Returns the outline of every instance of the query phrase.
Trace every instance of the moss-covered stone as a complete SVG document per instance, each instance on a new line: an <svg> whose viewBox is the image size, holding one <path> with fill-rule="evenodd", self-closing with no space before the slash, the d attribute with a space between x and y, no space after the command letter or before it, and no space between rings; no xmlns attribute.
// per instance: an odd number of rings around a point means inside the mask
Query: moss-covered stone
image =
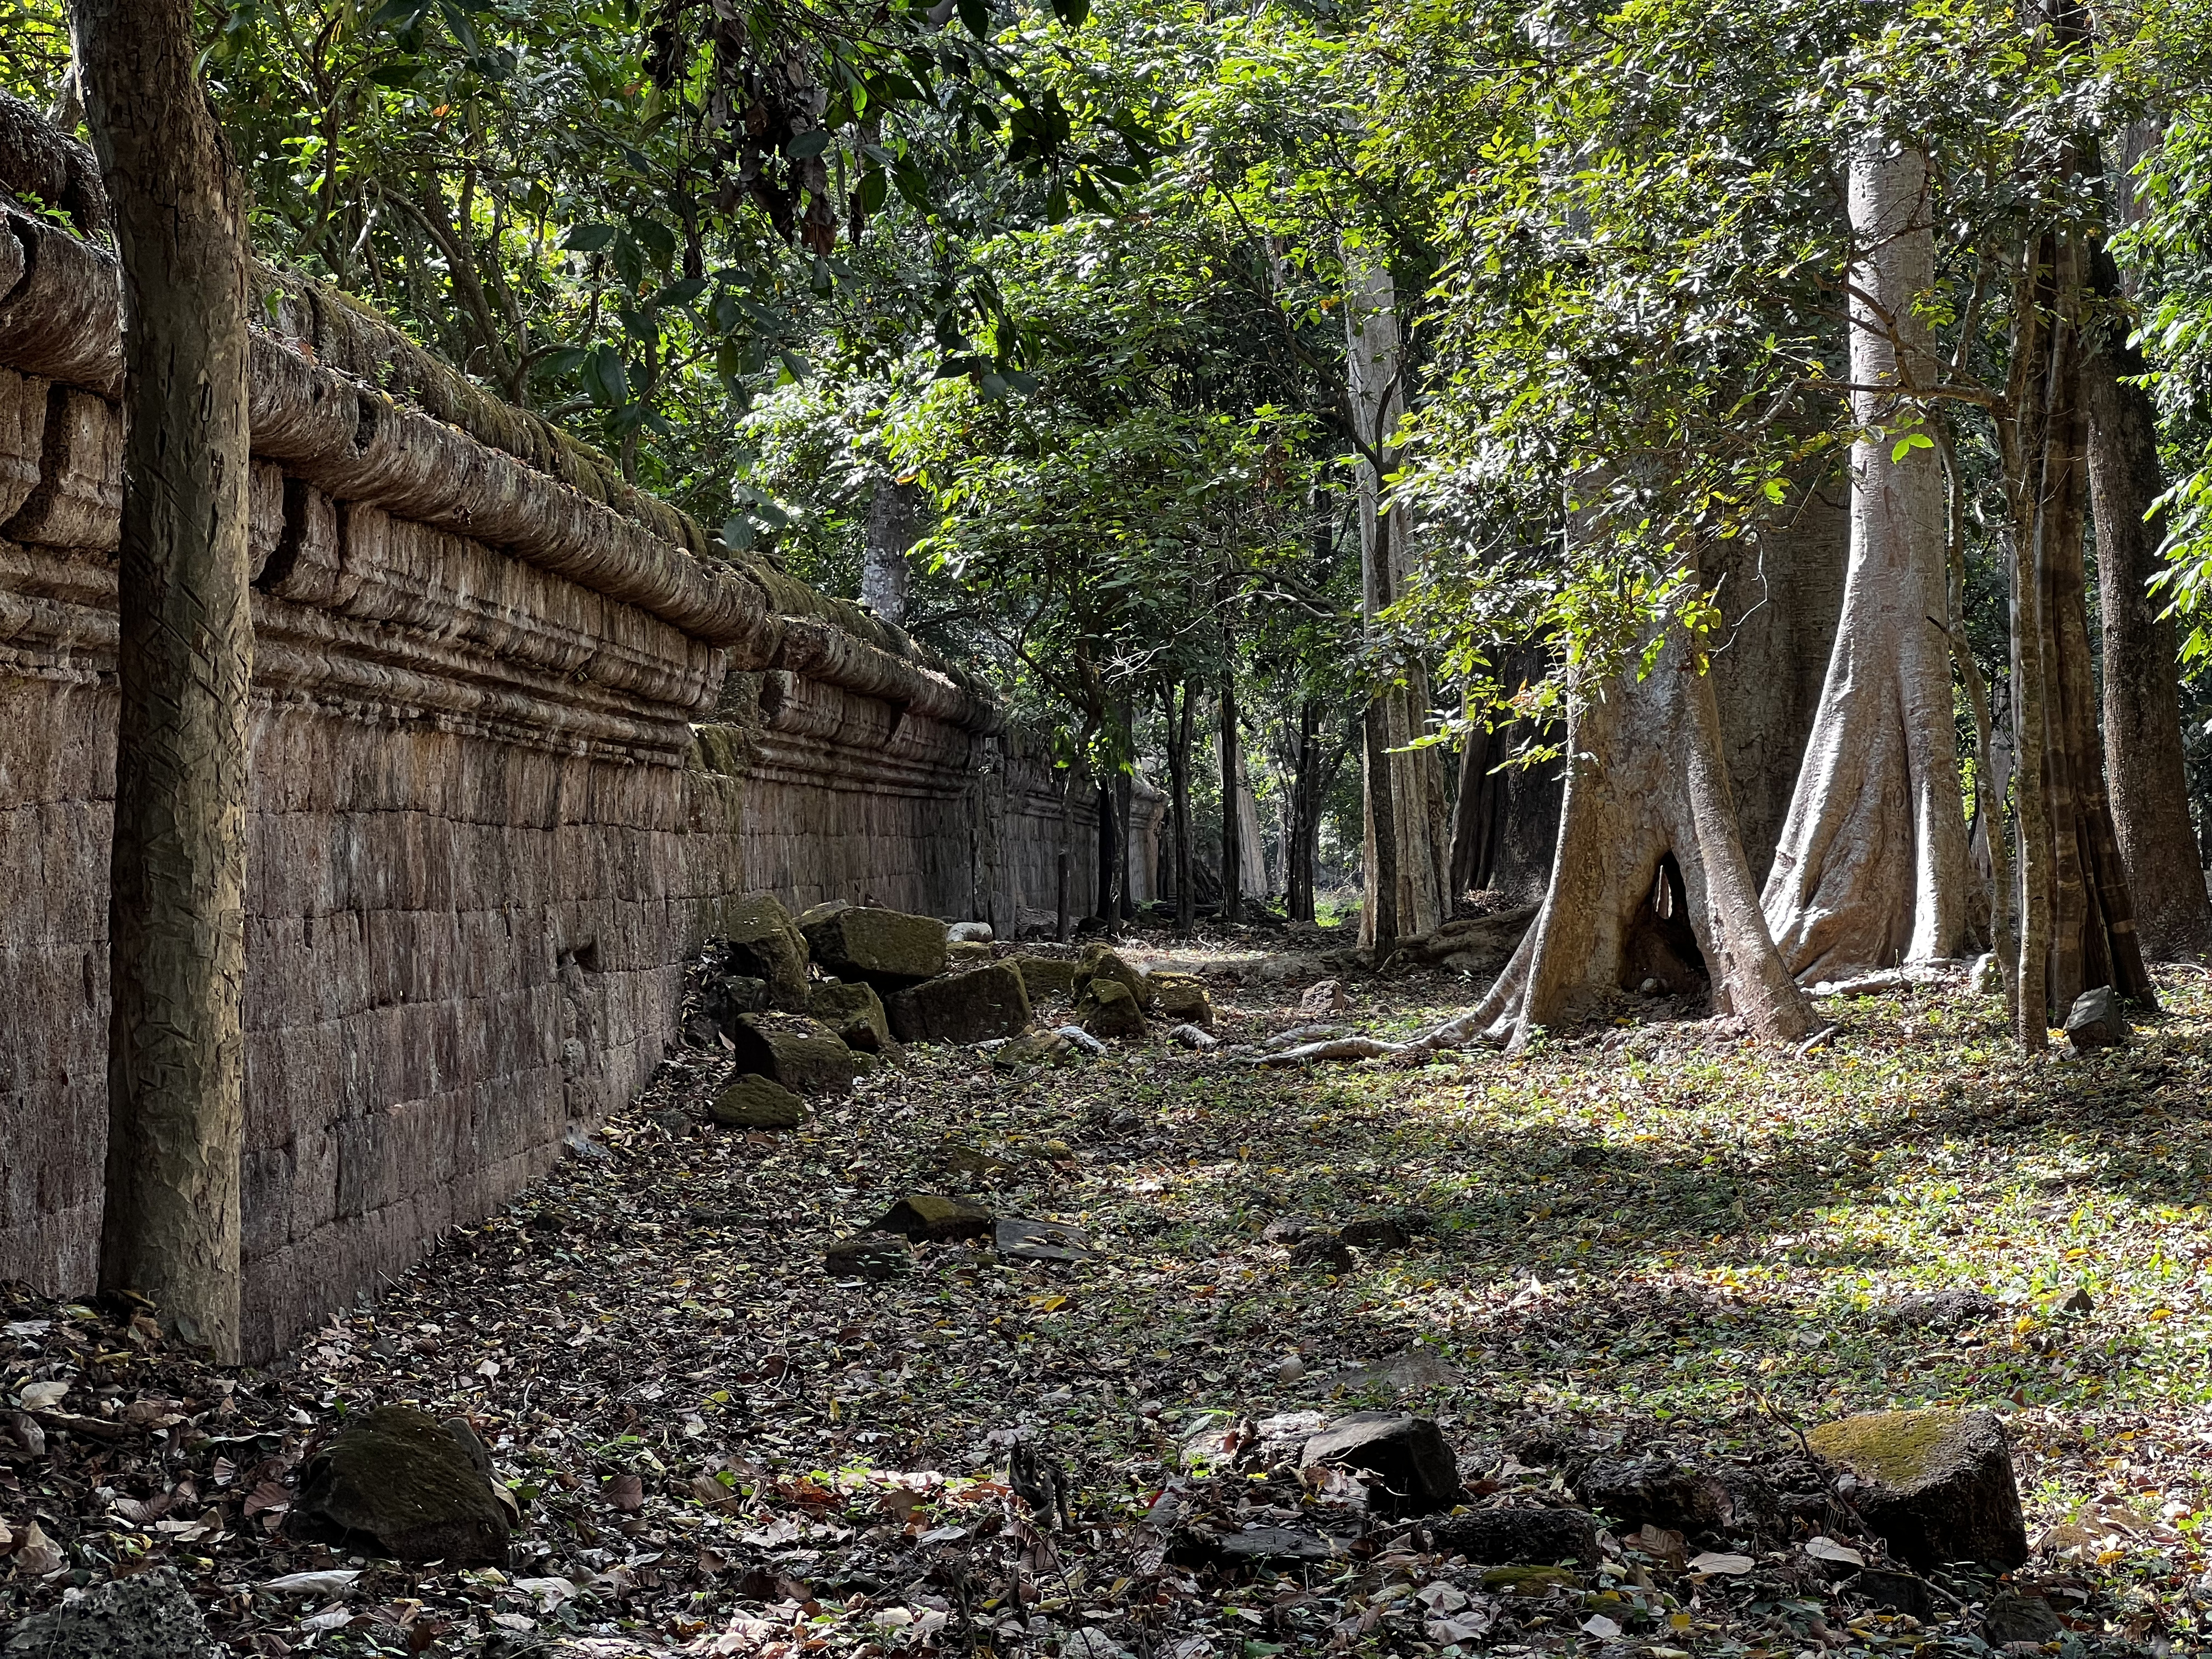
<svg viewBox="0 0 2212 1659"><path fill-rule="evenodd" d="M1009 959L1023 977L1032 1004L1049 997L1072 1001L1076 994L1074 981L1078 963L1070 960L1024 954Z"/></svg>
<svg viewBox="0 0 2212 1659"><path fill-rule="evenodd" d="M903 1197L872 1226L871 1231L900 1234L910 1240L940 1242L990 1236L994 1227L991 1212L965 1200L943 1194L916 1193Z"/></svg>
<svg viewBox="0 0 2212 1659"><path fill-rule="evenodd" d="M1148 975L1124 960L1109 946L1095 943L1085 947L1077 964L1073 986L1079 997L1096 981L1103 980L1119 983L1127 989L1140 1010L1150 1010L1153 1000Z"/></svg>
<svg viewBox="0 0 2212 1659"><path fill-rule="evenodd" d="M409 1407L378 1407L344 1430L306 1462L286 1522L291 1535L347 1549L412 1561L441 1559L453 1565L507 1565L508 1527L505 1512L469 1446L439 1420Z"/></svg>
<svg viewBox="0 0 2212 1659"><path fill-rule="evenodd" d="M832 1030L808 1016L779 1013L744 1015L736 1019L732 1035L737 1073L755 1073L801 1095L842 1094L849 1091L854 1075L851 1050Z"/></svg>
<svg viewBox="0 0 2212 1659"><path fill-rule="evenodd" d="M717 918L723 944L714 954L726 974L760 979L767 983L770 1006L790 1012L805 1012L808 1000L806 942L784 907L771 895L757 895L725 902Z"/></svg>
<svg viewBox="0 0 2212 1659"><path fill-rule="evenodd" d="M946 947L948 962L953 965L962 967L989 964L994 958L994 947L990 942L976 940L949 941Z"/></svg>
<svg viewBox="0 0 2212 1659"><path fill-rule="evenodd" d="M1482 1586L1492 1593L1531 1598L1540 1597L1556 1590L1578 1590L1579 1582L1573 1573L1556 1567L1535 1565L1510 1565L1490 1569L1481 1575Z"/></svg>
<svg viewBox="0 0 2212 1659"><path fill-rule="evenodd" d="M739 1076L710 1103L709 1112L715 1122L725 1127L756 1130L796 1128L805 1120L805 1104L800 1096L770 1079L757 1075Z"/></svg>
<svg viewBox="0 0 2212 1659"><path fill-rule="evenodd" d="M1194 975L1155 971L1145 975L1152 998L1147 1011L1177 1022L1189 1022L1210 1028L1216 1016L1206 984Z"/></svg>
<svg viewBox="0 0 2212 1659"><path fill-rule="evenodd" d="M811 989L809 1013L836 1032L849 1048L882 1054L893 1047L893 1040L884 1005L874 988L864 982L831 980L814 985Z"/></svg>
<svg viewBox="0 0 2212 1659"><path fill-rule="evenodd" d="M1087 983L1075 1006L1076 1019L1085 1030L1097 1037L1141 1037L1147 1028L1138 1000L1127 987L1115 980L1101 976Z"/></svg>
<svg viewBox="0 0 2212 1659"><path fill-rule="evenodd" d="M1010 1072L1030 1066L1068 1064L1076 1057L1073 1045L1054 1031L1030 1031L1012 1040L994 1052L990 1061L994 1069Z"/></svg>
<svg viewBox="0 0 2212 1659"><path fill-rule="evenodd" d="M803 925L802 930L816 962L842 979L865 981L883 992L895 991L941 975L946 965L946 926L939 919L874 908L846 906Z"/></svg>
<svg viewBox="0 0 2212 1659"><path fill-rule="evenodd" d="M999 963L963 973L945 975L894 994L885 1006L892 1031L901 1041L964 1044L1017 1036L1030 1023L1031 1011L1023 977L1011 964Z"/></svg>
<svg viewBox="0 0 2212 1659"><path fill-rule="evenodd" d="M2028 1555L2024 1520L2003 1425L1992 1412L1933 1409L1864 1414L1817 1426L1807 1435L1812 1451L1852 1482L1845 1495L1876 1534L1884 1537L1893 1555L1917 1568L1968 1559L2005 1571L2023 1565Z"/></svg>

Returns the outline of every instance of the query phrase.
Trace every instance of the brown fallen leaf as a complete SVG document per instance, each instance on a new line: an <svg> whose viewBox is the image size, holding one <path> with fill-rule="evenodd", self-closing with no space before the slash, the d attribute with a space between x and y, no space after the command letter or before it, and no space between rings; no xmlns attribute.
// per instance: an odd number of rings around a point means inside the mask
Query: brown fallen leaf
<svg viewBox="0 0 2212 1659"><path fill-rule="evenodd" d="M605 1493L610 1504L617 1510L624 1512L635 1512L643 1506L643 1490L641 1478L635 1474L625 1472L611 1478L605 1485Z"/></svg>

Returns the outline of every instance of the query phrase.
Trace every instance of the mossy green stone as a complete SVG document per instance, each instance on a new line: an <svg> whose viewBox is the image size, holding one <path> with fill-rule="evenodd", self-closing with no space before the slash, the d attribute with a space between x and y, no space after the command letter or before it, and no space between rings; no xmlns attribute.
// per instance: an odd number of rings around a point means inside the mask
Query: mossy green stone
<svg viewBox="0 0 2212 1659"><path fill-rule="evenodd" d="M1480 1581L1486 1589L1497 1593L1531 1598L1540 1596L1556 1589L1578 1589L1580 1583L1573 1574L1556 1567L1531 1565L1497 1567L1483 1572Z"/></svg>
<svg viewBox="0 0 2212 1659"><path fill-rule="evenodd" d="M441 1559L454 1565L507 1565L508 1529L506 1514L468 1448L438 1419L411 1407L388 1406L376 1408L341 1431L323 1450L307 1461L286 1524L292 1534L412 1561Z"/></svg>
<svg viewBox="0 0 2212 1659"><path fill-rule="evenodd" d="M804 1121L805 1103L799 1096L772 1080L755 1074L738 1078L712 1102L708 1109L715 1122L725 1127L757 1130L795 1128Z"/></svg>

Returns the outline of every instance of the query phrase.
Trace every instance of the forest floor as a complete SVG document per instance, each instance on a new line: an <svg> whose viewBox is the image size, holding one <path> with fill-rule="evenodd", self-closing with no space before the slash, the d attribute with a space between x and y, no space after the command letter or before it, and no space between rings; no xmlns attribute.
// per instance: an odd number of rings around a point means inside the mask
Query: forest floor
<svg viewBox="0 0 2212 1659"><path fill-rule="evenodd" d="M1838 1032L1807 1055L1649 1002L1510 1060L1491 1050L1278 1072L1152 1040L1046 1073L1001 1074L975 1050L917 1048L788 1135L725 1133L690 1121L709 1079L679 1066L536 1188L270 1369L219 1376L86 1308L17 1300L7 1316L6 1396L47 1379L125 1431L65 1435L0 1474L12 1574L0 1583L0 1615L117 1571L174 1567L236 1653L862 1654L1264 1655L1287 1652L1779 1656L1989 1652L1977 1615L1995 1585L1948 1578L1923 1620L1874 1608L1789 1538L1760 1541L1741 1569L1689 1570L1678 1539L1614 1539L1598 1569L1516 1584L1435 1550L1419 1528L1376 1522L1331 1559L1255 1574L1163 1559L1164 1516L1361 1529L1353 1492L1313 1490L1233 1444L1272 1418L1385 1406L1435 1418L1481 1503L1560 1503L1578 1461L1644 1447L1779 1468L1797 1451L1793 1430L1856 1410L1939 1403L1992 1406L2008 1423L2036 1555L2019 1576L2066 1620L2052 1652L2191 1652L2212 1647L2203 1523L2212 1512L2212 1297L2209 1295L2212 988L2181 970L2128 1048L2076 1060L2018 1057L1994 1003L1940 983L1825 1002ZM343 1561L282 1535L286 1470L343 1410L396 1401L473 1417L521 1511L507 1573ZM1054 1218L1088 1231L1099 1255L1075 1266L1003 1262L985 1242L918 1248L912 1270L885 1280L834 1279L822 1253L910 1191L968 1193L999 1212ZM1130 954L1206 970L1228 1039L1285 1029L1317 964L1263 963L1273 934L1182 951L1139 940ZM1431 1218L1408 1249L1360 1251L1350 1272L1296 1264L1265 1229L1287 1217L1338 1223L1413 1209ZM1345 977L1356 1030L1400 1034L1464 1006L1479 988L1444 973ZM1009 1447L1026 1437L1068 1472L1073 1525L1045 1534L1007 1492ZM1948 1288L1991 1297L1953 1330L1897 1323L1902 1297ZM306 1597L258 1588L281 1573L337 1572Z"/></svg>

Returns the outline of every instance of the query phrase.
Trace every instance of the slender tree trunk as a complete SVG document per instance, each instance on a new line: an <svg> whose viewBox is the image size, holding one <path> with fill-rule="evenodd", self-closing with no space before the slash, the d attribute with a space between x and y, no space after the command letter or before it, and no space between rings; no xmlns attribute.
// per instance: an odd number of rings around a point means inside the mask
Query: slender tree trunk
<svg viewBox="0 0 2212 1659"><path fill-rule="evenodd" d="M1401 844L1395 819L1395 795L1386 781L1377 781L1377 772L1386 772L1389 763L1388 718L1382 698L1378 696L1369 702L1364 718L1363 779L1366 805L1364 854L1367 881L1360 927L1361 942L1378 968L1395 951L1401 936L1398 900L1400 890L1398 860Z"/></svg>
<svg viewBox="0 0 2212 1659"><path fill-rule="evenodd" d="M1175 842L1175 877L1177 929L1187 935L1195 925L1195 901L1191 840L1190 788L1190 761L1196 686L1187 678L1182 684L1180 713L1176 712L1174 690L1170 691L1171 809Z"/></svg>
<svg viewBox="0 0 2212 1659"><path fill-rule="evenodd" d="M1110 915L1116 928L1133 919L1131 821L1134 778L1126 770L1117 776L1113 793L1116 819L1116 862L1114 887L1114 908Z"/></svg>
<svg viewBox="0 0 2212 1659"><path fill-rule="evenodd" d="M104 1285L146 1294L176 1332L233 1364L242 1352L240 1178L248 695L252 650L247 533L247 286L240 185L194 68L193 13L186 0L76 0L71 21L94 139L104 168L125 276L127 431L118 580L117 785L112 860L110 1108L100 1275Z"/></svg>
<svg viewBox="0 0 2212 1659"><path fill-rule="evenodd" d="M1398 938L1431 932L1449 915L1449 842L1441 756L1434 750L1407 748L1425 729L1430 701L1426 665L1415 659L1392 665L1391 682L1378 693L1382 714L1362 775L1366 793L1367 896L1362 915L1361 944L1385 960ZM1401 598L1413 568L1413 550L1403 507L1382 512L1382 471L1392 461L1389 444L1405 412L1403 349L1395 307L1395 285L1387 266L1374 264L1356 270L1346 309L1349 391L1360 436L1375 455L1359 471L1363 622L1370 648L1380 662L1383 643L1379 615ZM1374 937L1372 921L1386 913L1376 888L1379 859L1387 857L1397 884L1387 909L1397 921L1387 943ZM1387 817L1396 840L1388 850L1378 847L1376 825ZM1379 790L1391 794L1387 806L1374 799Z"/></svg>
<svg viewBox="0 0 2212 1659"><path fill-rule="evenodd" d="M1309 698L1300 704L1297 757L1291 794L1291 820L1288 855L1287 904L1291 921L1314 921L1320 760L1318 708Z"/></svg>
<svg viewBox="0 0 2212 1659"><path fill-rule="evenodd" d="M1219 705L1219 753L1223 820L1221 873L1222 880L1221 919L1231 926L1241 921L1243 875L1242 793L1237 761L1242 750L1237 703L1236 672L1229 631L1224 624L1224 656Z"/></svg>
<svg viewBox="0 0 2212 1659"><path fill-rule="evenodd" d="M1110 927L1115 920L1117 898L1116 875L1118 867L1117 827L1114 791L1109 783L1101 782L1097 787L1098 845L1097 915L1101 921Z"/></svg>
<svg viewBox="0 0 2212 1659"><path fill-rule="evenodd" d="M917 487L880 474L873 484L866 524L866 538L860 602L879 618L896 626L904 626L909 603L912 570L907 556L915 539L920 495Z"/></svg>
<svg viewBox="0 0 2212 1659"><path fill-rule="evenodd" d="M2095 308L2087 319L2084 380L2089 415L2088 467L2096 530L2103 657L2102 717L2112 819L2138 915L2144 950L2153 957L2203 956L2212 950L2212 908L2190 808L2181 734L2175 629L2148 586L2161 567L2164 512L2154 505L2165 492L2155 416L2147 389L2129 380L2148 373L2140 349L2128 343L2130 328L2115 261L2100 242L2093 245L2089 276Z"/></svg>

